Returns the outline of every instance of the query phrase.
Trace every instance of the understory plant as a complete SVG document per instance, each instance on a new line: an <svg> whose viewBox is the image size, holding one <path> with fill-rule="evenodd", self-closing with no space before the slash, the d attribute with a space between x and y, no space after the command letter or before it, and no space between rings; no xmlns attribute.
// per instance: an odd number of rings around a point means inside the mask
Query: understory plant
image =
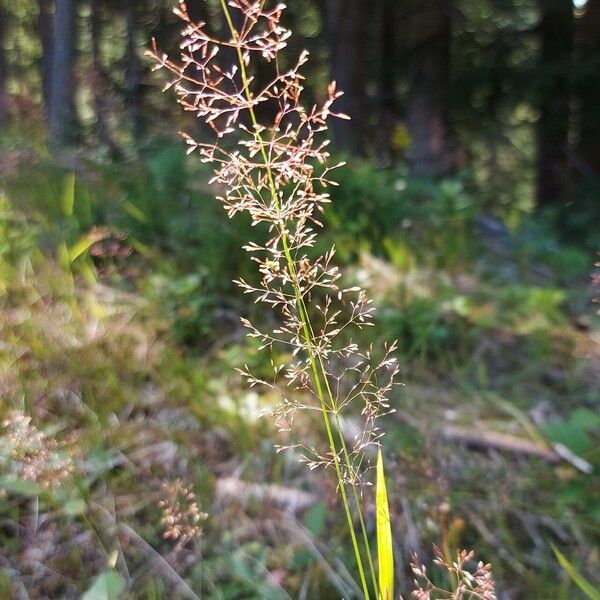
<svg viewBox="0 0 600 600"><path fill-rule="evenodd" d="M275 326L265 330L242 318L250 336L259 340L262 349L283 349L288 359L281 364L274 364L272 378L255 377L247 367L239 371L251 386L264 386L275 391L281 400L272 410L279 429L285 432L286 442L277 449L294 449L311 470L320 467L333 471L344 511L364 598L393 599L394 571L391 528L384 471L379 444L383 434L378 420L392 411L388 400L398 369L394 355L396 344L385 344L383 350L362 349L352 339L352 331L372 325L374 308L363 288L343 282L340 271L334 263L335 247L321 254L316 249L321 216L330 200L328 191L336 165L329 165L327 123L330 118L349 118L335 111L335 102L342 94L332 82L323 103L306 108L301 102L303 87L301 69L309 57L305 50L291 65L279 56L291 34L281 23L284 4L271 5L265 0L219 0L227 33L217 39L204 22L193 22L183 0L174 11L184 22L180 61L174 62L160 52L155 43L149 53L157 68L170 73L166 88L174 90L182 107L205 121L213 129L217 142L207 142L183 133L190 152L198 152L202 162L214 165L213 183L221 190L219 198L230 218L244 212L253 224L267 232L265 243L249 240L244 247L258 267L257 284L239 278L238 286L277 316ZM366 527L364 495L375 454L377 458L377 571ZM301 412L310 423L314 415L321 422L324 446L306 440L295 425Z"/></svg>

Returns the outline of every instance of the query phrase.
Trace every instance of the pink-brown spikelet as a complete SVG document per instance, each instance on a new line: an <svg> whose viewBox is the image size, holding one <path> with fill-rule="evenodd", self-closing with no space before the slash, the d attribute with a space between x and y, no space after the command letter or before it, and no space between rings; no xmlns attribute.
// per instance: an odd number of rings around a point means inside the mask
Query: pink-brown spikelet
<svg viewBox="0 0 600 600"><path fill-rule="evenodd" d="M251 386L260 385L276 390L283 399L273 412L282 430L291 431L297 411L323 411L340 426L341 412L351 405L360 405L360 426L354 427L343 458L341 448L324 452L298 439L284 446L299 449L310 468L339 464L344 482L356 484L369 461L364 461L366 447L377 444L382 434L376 420L391 409L387 399L397 372L393 344L386 346L383 359L375 359L370 351L364 352L346 335L349 328L371 326L374 307L365 292L357 286L342 286L340 270L334 264L334 247L321 256L313 257L320 215L331 198L327 192L333 167L328 165L327 118L348 118L331 110L340 93L332 82L323 103L306 110L300 102L303 89L301 69L309 55L303 51L291 68L282 71L278 57L291 33L280 24L284 5L267 8L265 0L229 0L226 5L237 13L235 29L230 18L231 38L218 40L209 33L205 23L192 23L183 1L174 12L185 22L180 62L174 63L154 47L149 53L158 68L166 69L173 76L165 89L173 88L184 110L193 112L211 126L220 141L216 144L201 142L183 133L190 152L198 151L202 161L215 165L213 181L226 191L219 199L230 217L246 211L253 224L266 227L270 235L266 244L249 243L244 246L257 266L261 281L254 285L242 279L236 282L244 292L279 312L279 324L272 331L262 331L243 318L250 336L258 339L263 347L283 346L294 358L287 364L274 366L273 381L255 378L247 369L240 370ZM271 64L273 76L269 83L260 87L250 71L258 60ZM236 52L238 65L226 65L218 61L225 52Z"/></svg>

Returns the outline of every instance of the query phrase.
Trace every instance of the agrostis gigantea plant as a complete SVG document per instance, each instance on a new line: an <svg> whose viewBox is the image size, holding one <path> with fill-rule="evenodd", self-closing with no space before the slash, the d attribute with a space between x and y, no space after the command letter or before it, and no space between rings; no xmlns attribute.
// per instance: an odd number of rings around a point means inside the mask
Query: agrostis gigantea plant
<svg viewBox="0 0 600 600"><path fill-rule="evenodd" d="M287 364L274 366L273 382L257 379L246 369L241 370L250 385L270 386L283 396L280 404L273 410L279 427L291 436L286 448L296 448L310 469L323 466L335 472L365 598L370 598L370 586L383 598L377 582L361 504L361 487L369 464L366 449L377 445L382 433L376 421L391 410L387 399L397 372L393 344L386 346L382 359L375 359L370 350L362 351L348 336L347 330L371 325L374 308L363 289L343 286L339 269L333 264L334 247L321 256L313 257L321 213L330 199L327 188L335 184L330 177L333 167L328 165L327 119L349 117L334 112L333 104L341 94L331 82L324 103L307 109L300 103L303 79L301 69L309 56L305 50L290 68L282 69L278 56L292 33L281 25L282 3L268 9L266 0L219 0L231 36L223 40L211 36L205 23L192 23L183 0L174 11L185 23L179 63L173 62L153 45L150 55L157 69L164 68L172 75L166 89L173 88L183 108L196 114L212 127L219 142L203 143L184 133L190 152L198 151L203 162L214 165L214 181L225 191L219 199L230 217L245 211L254 224L267 228L270 237L264 245L249 241L245 248L257 266L261 282L255 286L241 279L236 282L247 293L279 314L280 323L273 331L262 331L243 318L250 336L260 339L263 349L281 345L289 350L294 358ZM294 418L300 410L320 412L328 444L324 450L292 437ZM361 426L351 440L344 435L340 416L351 404L360 406ZM253 73L257 63L263 61L271 68L272 80L264 86L258 83Z"/></svg>

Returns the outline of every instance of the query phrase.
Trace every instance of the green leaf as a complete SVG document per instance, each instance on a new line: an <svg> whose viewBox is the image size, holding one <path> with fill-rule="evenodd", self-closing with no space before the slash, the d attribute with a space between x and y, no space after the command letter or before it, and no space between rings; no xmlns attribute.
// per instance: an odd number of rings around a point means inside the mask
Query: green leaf
<svg viewBox="0 0 600 600"><path fill-rule="evenodd" d="M62 202L63 210L64 215L68 217L72 216L74 207L75 195L75 173L69 173L65 178Z"/></svg>
<svg viewBox="0 0 600 600"><path fill-rule="evenodd" d="M570 415L568 420L559 420L551 421L545 424L542 429L545 435L551 440L556 443L560 443L576 454L583 456L594 449L594 443L587 431L594 429L596 424L593 418L585 416L585 410L583 411L575 411Z"/></svg>
<svg viewBox="0 0 600 600"><path fill-rule="evenodd" d="M325 527L327 510L325 503L319 502L310 507L304 518L304 523L308 530L318 538L323 532Z"/></svg>
<svg viewBox="0 0 600 600"><path fill-rule="evenodd" d="M148 217L144 214L145 213L141 210L130 201L124 201L124 207L127 213L131 216L136 220L142 223L148 223L149 221Z"/></svg>
<svg viewBox="0 0 600 600"><path fill-rule="evenodd" d="M67 246L65 242L61 241L58 245L57 250L58 259L61 266L65 269L70 269L70 264L71 262L69 256L69 251Z"/></svg>
<svg viewBox="0 0 600 600"><path fill-rule="evenodd" d="M114 570L110 569L103 572L94 579L92 584L82 596L81 600L118 600L125 589L125 581L121 574Z"/></svg>
<svg viewBox="0 0 600 600"><path fill-rule="evenodd" d="M80 256L89 250L94 243L95 243L97 239L94 235L86 234L77 242L72 246L68 250L68 256L69 262L73 262Z"/></svg>
<svg viewBox="0 0 600 600"><path fill-rule="evenodd" d="M17 479L19 480L3 479L0 482L0 488L10 493L25 496L39 496L42 492L42 488L36 482L29 480Z"/></svg>
<svg viewBox="0 0 600 600"><path fill-rule="evenodd" d="M390 518L382 454L381 449L379 449L377 459L376 496L377 520L376 519L377 531L377 542L379 574L379 600L393 600L394 584L394 570L393 549Z"/></svg>
<svg viewBox="0 0 600 600"><path fill-rule="evenodd" d="M584 430L592 430L600 426L600 415L588 409L580 408L573 411L570 416L570 422L575 426L579 427Z"/></svg>
<svg viewBox="0 0 600 600"><path fill-rule="evenodd" d="M600 600L600 591L591 584L583 577L572 563L553 545L552 546L553 550L563 570L570 576L573 581L584 593L590 600Z"/></svg>

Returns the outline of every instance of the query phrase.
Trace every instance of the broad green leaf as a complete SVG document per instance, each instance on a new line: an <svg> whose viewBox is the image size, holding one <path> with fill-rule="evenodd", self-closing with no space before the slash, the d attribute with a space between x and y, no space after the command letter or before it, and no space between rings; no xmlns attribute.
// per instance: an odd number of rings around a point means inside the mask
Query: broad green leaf
<svg viewBox="0 0 600 600"><path fill-rule="evenodd" d="M394 584L394 572L393 549L390 518L385 477L382 454L381 449L379 449L377 459L376 496L377 519L376 523L377 527L377 542L379 574L379 600L393 600Z"/></svg>
<svg viewBox="0 0 600 600"><path fill-rule="evenodd" d="M304 523L312 534L318 537L323 533L325 527L327 510L325 504L321 502L318 502L311 507L307 512L304 518Z"/></svg>
<svg viewBox="0 0 600 600"><path fill-rule="evenodd" d="M568 420L559 420L548 422L543 429L548 438L555 442L563 444L573 452L579 455L585 455L594 450L595 446L592 437L588 434L600 425L600 417L595 413L586 409L577 409L570 414Z"/></svg>
<svg viewBox="0 0 600 600"><path fill-rule="evenodd" d="M88 284L93 285L97 283L96 271L92 267L89 263L84 262L79 268L79 272Z"/></svg>
<svg viewBox="0 0 600 600"><path fill-rule="evenodd" d="M583 577L572 563L553 545L552 546L553 550L562 568L570 577L573 581L584 593L590 600L600 600L600 591L591 584Z"/></svg>
<svg viewBox="0 0 600 600"><path fill-rule="evenodd" d="M91 247L97 240L96 236L89 234L87 234L82 237L72 246L68 250L68 257L70 262L74 261L80 256L89 250Z"/></svg>
<svg viewBox="0 0 600 600"><path fill-rule="evenodd" d="M65 216L69 217L73 215L75 196L75 173L69 173L65 178L62 203L63 208L63 212Z"/></svg>
<svg viewBox="0 0 600 600"><path fill-rule="evenodd" d="M567 421L554 421L546 423L543 427L543 431L549 439L556 443L560 443L576 454L581 456L594 449L594 444L592 439L585 429L581 427L578 423L569 420Z"/></svg>
<svg viewBox="0 0 600 600"><path fill-rule="evenodd" d="M71 262L69 256L69 251L66 243L63 241L58 244L57 251L58 259L62 267L67 270L70 269L70 264Z"/></svg>
<svg viewBox="0 0 600 600"><path fill-rule="evenodd" d="M81 600L116 600L120 599L125 588L125 581L121 574L114 570L110 569L101 573L94 579L92 584L82 596Z"/></svg>
<svg viewBox="0 0 600 600"><path fill-rule="evenodd" d="M585 430L591 430L600 427L600 417L597 413L585 408L579 408L572 412L569 420L575 425Z"/></svg>

